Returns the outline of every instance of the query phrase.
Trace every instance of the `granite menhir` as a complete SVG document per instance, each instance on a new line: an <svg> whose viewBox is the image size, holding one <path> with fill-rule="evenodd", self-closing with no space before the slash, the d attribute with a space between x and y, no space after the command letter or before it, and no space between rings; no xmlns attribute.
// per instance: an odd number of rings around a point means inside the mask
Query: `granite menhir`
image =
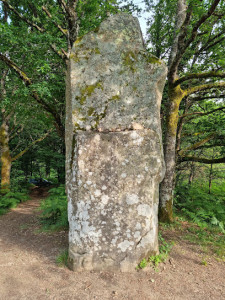
<svg viewBox="0 0 225 300"><path fill-rule="evenodd" d="M66 159L66 181L68 200L69 230L69 256L70 266L74 271L87 270L111 270L132 271L145 256L158 253L158 188L164 174L164 164L161 135L160 114L160 106L167 70L165 65L162 61L151 55L145 49L138 19L124 12L110 17L103 22L98 29L78 39L75 43L70 57L69 70L67 77L66 146L67 150Z"/></svg>

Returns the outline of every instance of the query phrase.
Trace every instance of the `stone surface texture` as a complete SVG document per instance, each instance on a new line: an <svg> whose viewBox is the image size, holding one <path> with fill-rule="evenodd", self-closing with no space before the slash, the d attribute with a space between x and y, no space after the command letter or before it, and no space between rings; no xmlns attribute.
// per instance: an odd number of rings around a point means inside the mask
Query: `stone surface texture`
<svg viewBox="0 0 225 300"><path fill-rule="evenodd" d="M161 137L160 110L161 98L166 76L166 68L163 62L148 54L145 50L138 20L130 15L121 13L105 20L97 30L88 34L81 38L75 43L70 59L70 69L67 75L67 93L66 138L67 158L66 163L69 224L69 258L71 268L77 271L84 270L113 270L132 271L144 257L158 252L157 228L158 224L158 186L164 175L164 164Z"/></svg>

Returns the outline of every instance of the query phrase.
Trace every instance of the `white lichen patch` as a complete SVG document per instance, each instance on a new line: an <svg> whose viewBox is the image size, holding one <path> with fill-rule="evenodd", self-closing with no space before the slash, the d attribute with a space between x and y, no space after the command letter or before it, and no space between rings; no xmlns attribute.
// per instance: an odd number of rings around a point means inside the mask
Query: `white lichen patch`
<svg viewBox="0 0 225 300"><path fill-rule="evenodd" d="M138 203L139 202L139 198L138 195L134 194L127 194L126 199L126 203L129 205L133 205Z"/></svg>
<svg viewBox="0 0 225 300"><path fill-rule="evenodd" d="M118 227L120 227L120 225L119 221L117 221L113 223Z"/></svg>
<svg viewBox="0 0 225 300"><path fill-rule="evenodd" d="M134 245L134 242L132 241L124 240L124 241L118 244L118 249L119 247L122 252L126 252L127 249L129 249L129 247Z"/></svg>
<svg viewBox="0 0 225 300"><path fill-rule="evenodd" d="M102 195L101 200L104 205L106 205L107 204L109 200L109 196L107 195Z"/></svg>
<svg viewBox="0 0 225 300"><path fill-rule="evenodd" d="M140 206L139 204L137 208L138 214L138 215L146 217L150 217L152 214L152 210L150 206L151 205L145 204L140 204Z"/></svg>
<svg viewBox="0 0 225 300"><path fill-rule="evenodd" d="M114 247L115 246L118 239L118 237L114 237L116 238L112 239L111 243Z"/></svg>
<svg viewBox="0 0 225 300"><path fill-rule="evenodd" d="M101 189L104 190L108 189L107 188L107 186L103 185Z"/></svg>
<svg viewBox="0 0 225 300"><path fill-rule="evenodd" d="M140 230L142 227L140 223L138 222L135 227L136 230Z"/></svg>
<svg viewBox="0 0 225 300"><path fill-rule="evenodd" d="M139 134L135 131L132 131L132 133L130 135L131 138L135 140L136 139L140 138Z"/></svg>
<svg viewBox="0 0 225 300"><path fill-rule="evenodd" d="M96 134L94 138L95 143L96 142L100 142L100 135L98 134Z"/></svg>
<svg viewBox="0 0 225 300"><path fill-rule="evenodd" d="M136 239L140 238L141 234L140 231L136 231L134 234L134 238Z"/></svg>
<svg viewBox="0 0 225 300"><path fill-rule="evenodd" d="M94 195L97 197L99 197L101 194L101 190L98 189L94 191Z"/></svg>

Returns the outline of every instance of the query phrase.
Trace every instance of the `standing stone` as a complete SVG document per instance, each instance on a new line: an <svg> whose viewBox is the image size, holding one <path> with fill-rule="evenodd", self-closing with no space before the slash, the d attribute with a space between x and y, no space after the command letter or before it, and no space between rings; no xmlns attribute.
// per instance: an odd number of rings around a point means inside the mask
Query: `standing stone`
<svg viewBox="0 0 225 300"><path fill-rule="evenodd" d="M155 57L148 54L145 50L138 20L130 15L122 13L113 16L104 21L98 29L86 35L75 42L70 59L70 68L67 80L67 115L66 119L67 175L66 183L67 187L69 223L69 255L70 265L73 270L115 270L132 271L145 256L158 253L158 186L164 175L164 166L161 137L160 112L161 98L166 76L166 68L163 62Z"/></svg>

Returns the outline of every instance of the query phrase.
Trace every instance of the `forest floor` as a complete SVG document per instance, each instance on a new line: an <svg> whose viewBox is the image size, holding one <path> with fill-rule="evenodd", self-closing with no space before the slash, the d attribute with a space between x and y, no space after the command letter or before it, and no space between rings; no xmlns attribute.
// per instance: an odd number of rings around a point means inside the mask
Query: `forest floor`
<svg viewBox="0 0 225 300"><path fill-rule="evenodd" d="M182 238L184 231L168 230L163 233L164 238L175 242L167 262L162 264L155 270L151 267L131 273L109 272L89 272L75 273L66 268L57 265L56 259L68 246L67 237L68 233L64 231L52 233L40 232L39 213L38 209L41 199L47 196L47 192L37 188L32 194L32 200L21 204L7 214L0 217L0 300L9 300L38 299L67 300L72 299L76 300L97 299L102 300L106 299L153 300L186 299L190 300L195 299L214 300L225 299L225 272L224 263L215 259L213 255L207 253L207 263L205 262L206 254L200 247Z"/></svg>

